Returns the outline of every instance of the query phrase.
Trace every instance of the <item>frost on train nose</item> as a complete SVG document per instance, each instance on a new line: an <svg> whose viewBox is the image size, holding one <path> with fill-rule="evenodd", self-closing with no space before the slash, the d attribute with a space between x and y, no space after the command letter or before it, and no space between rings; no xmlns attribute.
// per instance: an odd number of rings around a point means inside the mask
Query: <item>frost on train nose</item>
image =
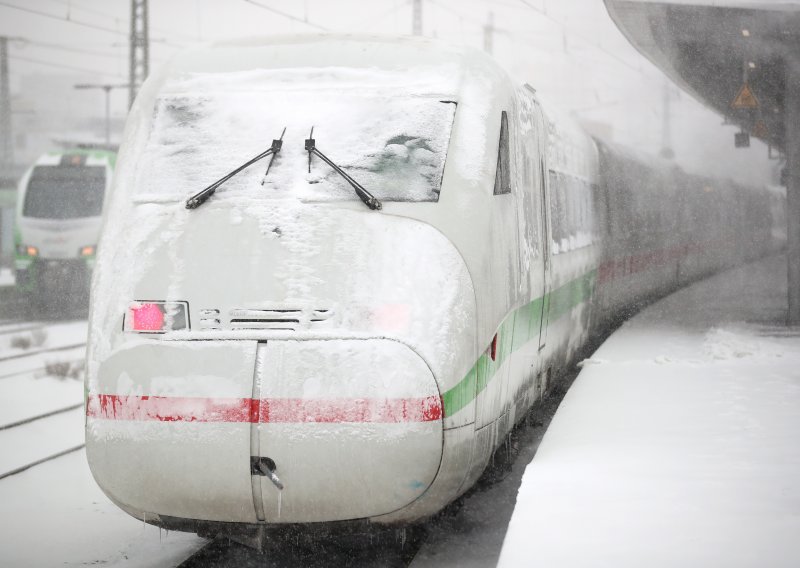
<svg viewBox="0 0 800 568"><path fill-rule="evenodd" d="M270 341L259 345L256 374L256 389L259 393L259 419L256 458L268 459L283 488L267 475L254 475L254 490L258 516L268 522L313 522L365 518L384 514L400 509L415 500L430 486L439 468L442 452L442 405L436 382L426 363L412 350L399 342L383 339L320 341Z"/></svg>
<svg viewBox="0 0 800 568"><path fill-rule="evenodd" d="M122 508L140 518L164 517L241 523L330 521L363 518L390 513L411 503L427 489L438 471L442 453L442 406L437 384L425 361L404 344L386 339L343 339L292 341L197 341L140 339L120 348L98 366L97 379L91 383L87 400L87 453L93 474L104 491Z"/></svg>
<svg viewBox="0 0 800 568"><path fill-rule="evenodd" d="M95 479L108 496L124 509L138 517L148 519L154 514L183 518L235 522L256 522L248 463L251 446L253 373L257 349L256 341L198 342L142 339L119 349L100 364L97 375L88 392L86 435L88 461Z"/></svg>

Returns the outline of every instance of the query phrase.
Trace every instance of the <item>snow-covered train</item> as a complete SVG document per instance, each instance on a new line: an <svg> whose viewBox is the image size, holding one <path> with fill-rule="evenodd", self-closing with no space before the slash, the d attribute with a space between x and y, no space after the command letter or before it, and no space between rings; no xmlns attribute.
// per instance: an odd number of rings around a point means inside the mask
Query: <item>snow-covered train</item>
<svg viewBox="0 0 800 568"><path fill-rule="evenodd" d="M144 85L128 119L93 279L87 382L86 431L88 461L105 494L131 515L162 527L199 532L262 530L277 524L365 520L378 523L412 522L437 512L475 483L506 434L574 358L594 329L638 304L706 274L776 247L770 203L764 192L685 174L598 143L542 107L531 87L517 87L487 55L426 40L321 36L216 46L181 55Z"/></svg>
<svg viewBox="0 0 800 568"><path fill-rule="evenodd" d="M103 204L110 185L116 153L99 150L74 149L67 151L46 153L20 179L15 224L15 255L16 285L32 302L41 305L48 301L63 297L64 293L80 294L88 298L90 275L94 265L101 225Z"/></svg>

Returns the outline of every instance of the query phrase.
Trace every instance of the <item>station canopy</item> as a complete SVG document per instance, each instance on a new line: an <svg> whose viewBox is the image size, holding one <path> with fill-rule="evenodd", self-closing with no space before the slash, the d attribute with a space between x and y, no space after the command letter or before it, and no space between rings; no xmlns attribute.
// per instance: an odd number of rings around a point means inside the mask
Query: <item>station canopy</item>
<svg viewBox="0 0 800 568"><path fill-rule="evenodd" d="M682 88L741 127L743 131L781 149L786 148L785 103L787 77L790 72L800 75L800 0L680 0L662 1L640 0L605 0L609 14L631 43Z"/></svg>

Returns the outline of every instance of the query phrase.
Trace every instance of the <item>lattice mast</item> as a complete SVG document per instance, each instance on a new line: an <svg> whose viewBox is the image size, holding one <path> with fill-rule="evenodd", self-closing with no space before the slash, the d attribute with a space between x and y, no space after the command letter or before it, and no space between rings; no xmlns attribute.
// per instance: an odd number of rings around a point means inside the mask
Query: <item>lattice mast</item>
<svg viewBox="0 0 800 568"><path fill-rule="evenodd" d="M129 68L129 106L132 106L139 89L149 73L149 36L148 13L148 0L131 0Z"/></svg>
<svg viewBox="0 0 800 568"><path fill-rule="evenodd" d="M12 134L11 125L11 109L8 60L8 46L9 38L0 36L0 174L5 174L10 171L14 159L13 154Z"/></svg>

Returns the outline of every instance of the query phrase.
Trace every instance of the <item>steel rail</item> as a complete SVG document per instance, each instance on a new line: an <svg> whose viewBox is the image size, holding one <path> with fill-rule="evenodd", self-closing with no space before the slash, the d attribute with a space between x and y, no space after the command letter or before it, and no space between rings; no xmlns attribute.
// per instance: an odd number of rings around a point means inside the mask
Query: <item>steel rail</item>
<svg viewBox="0 0 800 568"><path fill-rule="evenodd" d="M18 467L13 470L0 474L0 480L4 479L23 472L31 468L79 450L85 447L85 443L75 446L40 459L23 466Z"/></svg>
<svg viewBox="0 0 800 568"><path fill-rule="evenodd" d="M41 354L70 350L86 346L86 342L81 343L35 350L16 354L4 357L0 357L0 363L7 361L30 357Z"/></svg>
<svg viewBox="0 0 800 568"><path fill-rule="evenodd" d="M81 403L75 404L62 408L14 422L2 425L0 425L0 431L8 430L17 427L21 426L46 418L80 408L85 404L82 401Z"/></svg>

